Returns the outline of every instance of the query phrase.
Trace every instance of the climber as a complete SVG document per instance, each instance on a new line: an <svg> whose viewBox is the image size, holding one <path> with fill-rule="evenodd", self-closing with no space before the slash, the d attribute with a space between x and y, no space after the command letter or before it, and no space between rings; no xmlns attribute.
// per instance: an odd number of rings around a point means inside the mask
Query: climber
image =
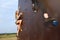
<svg viewBox="0 0 60 40"><path fill-rule="evenodd" d="M18 33L23 30L21 29L22 23L22 12L19 13L19 11L16 11L15 16L16 20L17 30L17 35L18 37Z"/></svg>

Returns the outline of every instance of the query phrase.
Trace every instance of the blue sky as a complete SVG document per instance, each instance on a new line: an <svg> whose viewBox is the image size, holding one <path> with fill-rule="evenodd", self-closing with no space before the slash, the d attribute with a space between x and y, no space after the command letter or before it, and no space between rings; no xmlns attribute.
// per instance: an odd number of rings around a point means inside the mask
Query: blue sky
<svg viewBox="0 0 60 40"><path fill-rule="evenodd" d="M17 31L17 28L15 24L15 12L18 8L18 0L0 0L0 33L13 33Z"/></svg>

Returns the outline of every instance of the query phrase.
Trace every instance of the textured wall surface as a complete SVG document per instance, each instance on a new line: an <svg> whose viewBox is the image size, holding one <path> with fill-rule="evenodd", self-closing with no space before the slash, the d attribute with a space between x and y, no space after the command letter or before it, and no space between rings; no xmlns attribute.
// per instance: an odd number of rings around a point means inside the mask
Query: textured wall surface
<svg viewBox="0 0 60 40"><path fill-rule="evenodd" d="M47 11L49 15L49 17L54 18L55 18L55 21L56 19L59 23L58 26L54 27L56 26L54 26L49 22L45 22L45 20L43 16L43 13L42 8L43 8L45 7L40 8L39 6L38 12L34 13L32 9L32 1L30 0L19 0L19 2L18 6L19 10L23 12L23 20L22 18L23 21L22 32L19 32L19 35L18 40L60 40L60 24L59 26L60 22L60 15L59 17L60 11L60 1L58 0L44 0L46 1L42 0L44 1L38 0L38 1L44 4L47 9Z"/></svg>

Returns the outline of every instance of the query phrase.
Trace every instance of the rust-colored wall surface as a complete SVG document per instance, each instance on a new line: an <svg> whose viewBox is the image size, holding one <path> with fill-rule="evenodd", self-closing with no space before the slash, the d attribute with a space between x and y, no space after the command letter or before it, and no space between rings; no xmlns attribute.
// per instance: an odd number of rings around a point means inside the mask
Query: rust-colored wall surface
<svg viewBox="0 0 60 40"><path fill-rule="evenodd" d="M49 17L55 18L58 22L58 26L56 26L56 27L51 24L50 22L46 23L44 18L43 16L43 12L42 12L40 7L38 11L39 12L34 13L32 9L32 1L30 0L19 0L18 3L19 1L18 6L19 11L23 12L23 20L22 18L23 22L22 30L23 31L19 32L19 36L18 37L17 36L18 40L60 40L60 0L48 0L44 1L44 0L42 2L44 4L47 9L47 11L49 15ZM38 0L40 3L41 1L42 0ZM44 3L45 1L45 5ZM48 5L48 6L47 7L47 5Z"/></svg>

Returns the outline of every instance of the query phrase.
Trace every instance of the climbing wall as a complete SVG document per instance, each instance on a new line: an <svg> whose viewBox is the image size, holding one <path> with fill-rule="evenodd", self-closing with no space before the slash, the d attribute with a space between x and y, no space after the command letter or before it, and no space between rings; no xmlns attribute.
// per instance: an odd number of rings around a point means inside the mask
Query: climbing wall
<svg viewBox="0 0 60 40"><path fill-rule="evenodd" d="M19 37L18 35L17 40L60 40L60 24L59 26L60 22L60 15L59 17L60 11L59 12L60 9L60 3L59 5L60 1L58 0L44 0L46 1L42 0L37 0L37 3L35 4L37 4L35 8L36 8L37 9L33 10L34 8L32 8L32 0L18 0L18 10L23 13L23 19L22 17L23 22L22 27L21 25L22 31L19 32ZM45 19L47 18L44 18L44 13L47 13L49 17L50 18Z"/></svg>

